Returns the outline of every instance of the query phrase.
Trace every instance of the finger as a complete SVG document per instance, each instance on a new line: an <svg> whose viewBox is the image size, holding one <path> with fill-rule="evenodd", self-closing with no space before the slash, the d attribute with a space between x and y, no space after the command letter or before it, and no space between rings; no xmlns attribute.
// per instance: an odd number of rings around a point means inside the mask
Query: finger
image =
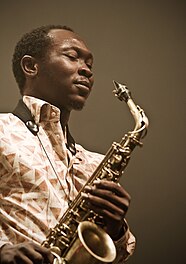
<svg viewBox="0 0 186 264"><path fill-rule="evenodd" d="M127 209L123 210L123 208L121 208L108 200L104 198L104 199L98 196L97 196L90 194L85 194L85 196L84 197L89 204L89 206L92 210L94 206L95 212L97 213L104 210L109 211L112 213L119 215L122 217L125 215Z"/></svg>
<svg viewBox="0 0 186 264"><path fill-rule="evenodd" d="M32 260L33 263L37 263L39 264L44 262L45 261L47 263L53 263L53 256L49 249L46 248L32 242L28 242L26 247L23 243L23 245L20 245L19 250L25 254L28 258Z"/></svg>
<svg viewBox="0 0 186 264"><path fill-rule="evenodd" d="M27 264L31 264L35 263L38 264L42 264L44 260L43 256L32 248L28 246L28 248L25 247L19 248L19 254L17 254L16 259L17 263L21 264L22 263Z"/></svg>
<svg viewBox="0 0 186 264"><path fill-rule="evenodd" d="M15 256L15 261L13 262L10 263L21 264L33 264L33 261L27 256L20 252L20 253Z"/></svg>
<svg viewBox="0 0 186 264"><path fill-rule="evenodd" d="M108 210L100 208L96 206L92 206L92 210L94 210L97 214L102 216L105 219L112 221L117 222L119 223L123 221L125 215L123 214L117 214L114 212L112 212Z"/></svg>
<svg viewBox="0 0 186 264"><path fill-rule="evenodd" d="M45 262L48 263L53 263L54 259L54 257L50 250L50 249L47 248L39 245L38 246L36 249L36 251L38 251L43 257Z"/></svg>
<svg viewBox="0 0 186 264"><path fill-rule="evenodd" d="M92 196L90 196L89 195L89 200L93 196L98 197L103 199L104 200L113 204L125 211L128 209L130 202L130 197L128 196L121 197L109 190L103 189L99 189L94 187L86 189L87 193L91 194ZM99 203L99 200L98 201Z"/></svg>
<svg viewBox="0 0 186 264"><path fill-rule="evenodd" d="M93 184L95 184L93 185L97 187L96 188L109 190L117 195L121 197L128 197L129 201L130 200L130 196L126 190L119 184L111 181L101 180L95 180Z"/></svg>
<svg viewBox="0 0 186 264"><path fill-rule="evenodd" d="M32 250L28 252L27 251L27 256L28 256L30 260L32 260L33 263L42 264L44 262L44 258L42 254L36 251Z"/></svg>

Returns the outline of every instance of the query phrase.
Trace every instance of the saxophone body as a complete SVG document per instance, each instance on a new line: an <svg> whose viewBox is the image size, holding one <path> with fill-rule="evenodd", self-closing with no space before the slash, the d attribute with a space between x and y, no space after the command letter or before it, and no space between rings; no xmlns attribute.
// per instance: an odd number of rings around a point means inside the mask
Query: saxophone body
<svg viewBox="0 0 186 264"><path fill-rule="evenodd" d="M141 138L142 138L146 135L148 124L148 120L141 108L135 104L127 87L114 81L115 89L113 92L118 99L126 102L135 121L135 126L134 130L126 133L119 143L114 142L106 154L104 158L95 171L83 187L62 217L59 222L49 233L42 245L51 249L51 251L55 257L54 264L78 264L83 263L88 264L109 263L113 262L116 257L116 249L114 243L108 234L103 229L103 222L100 216L93 211L89 209L88 205L81 195L87 185L92 186L94 181L104 179L110 181L118 182L124 171L130 159L132 152L137 145L142 146Z"/></svg>

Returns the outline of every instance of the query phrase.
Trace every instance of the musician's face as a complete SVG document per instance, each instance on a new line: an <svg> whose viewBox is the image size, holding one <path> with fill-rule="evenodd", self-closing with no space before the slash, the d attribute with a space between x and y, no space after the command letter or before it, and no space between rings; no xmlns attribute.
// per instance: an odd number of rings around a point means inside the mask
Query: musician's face
<svg viewBox="0 0 186 264"><path fill-rule="evenodd" d="M92 71L93 57L91 53L83 41L79 36L74 33L70 31L59 29L54 29L56 30L51 30L48 34L52 41L52 45L48 48L47 53L44 60L39 61L39 67L38 74L39 84L35 92L37 97L41 98L58 107L62 110L63 109L70 111L73 109L78 110L82 109L90 93L91 89L93 85L93 76Z"/></svg>

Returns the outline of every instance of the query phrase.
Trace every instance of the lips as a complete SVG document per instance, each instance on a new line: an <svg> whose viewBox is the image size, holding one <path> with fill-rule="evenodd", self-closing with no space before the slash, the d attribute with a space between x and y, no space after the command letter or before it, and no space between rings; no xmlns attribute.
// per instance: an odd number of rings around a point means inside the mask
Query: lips
<svg viewBox="0 0 186 264"><path fill-rule="evenodd" d="M85 87L89 89L91 88L90 82L87 80L77 80L76 82L75 80L75 84L80 86Z"/></svg>
<svg viewBox="0 0 186 264"><path fill-rule="evenodd" d="M78 92L80 96L87 97L89 94L91 89L91 85L89 81L87 80L78 80L74 82L75 86L78 88Z"/></svg>

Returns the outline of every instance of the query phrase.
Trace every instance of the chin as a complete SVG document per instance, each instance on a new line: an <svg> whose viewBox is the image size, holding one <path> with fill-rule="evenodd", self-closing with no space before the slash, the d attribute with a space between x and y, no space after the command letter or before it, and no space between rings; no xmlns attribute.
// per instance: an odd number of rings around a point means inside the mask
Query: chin
<svg viewBox="0 0 186 264"><path fill-rule="evenodd" d="M75 101L77 102L73 102L71 106L73 110L80 111L84 108L85 104L85 102L79 102Z"/></svg>

